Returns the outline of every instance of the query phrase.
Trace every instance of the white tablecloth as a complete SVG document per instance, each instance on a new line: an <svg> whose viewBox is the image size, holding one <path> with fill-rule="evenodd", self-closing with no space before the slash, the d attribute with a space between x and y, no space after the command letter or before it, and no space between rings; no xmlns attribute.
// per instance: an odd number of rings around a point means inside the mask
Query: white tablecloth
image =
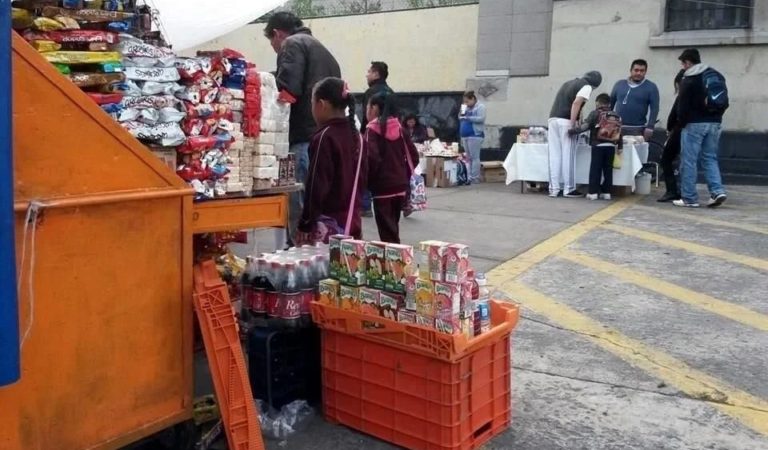
<svg viewBox="0 0 768 450"><path fill-rule="evenodd" d="M549 182L548 144L523 144L515 143L504 162L503 166L507 174L506 185L516 181ZM614 169L613 178L613 184L617 186L631 186L634 192L635 186L635 175L642 169L643 163L640 156L648 157L648 143L624 146L623 159L621 169ZM576 151L576 183L586 185L589 181L589 168L591 160L591 146L579 144Z"/></svg>

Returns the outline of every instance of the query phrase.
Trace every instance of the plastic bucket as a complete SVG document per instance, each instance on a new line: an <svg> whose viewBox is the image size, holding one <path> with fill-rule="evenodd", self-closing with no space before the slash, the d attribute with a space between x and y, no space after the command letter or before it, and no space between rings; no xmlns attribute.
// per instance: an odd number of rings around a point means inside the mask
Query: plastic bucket
<svg viewBox="0 0 768 450"><path fill-rule="evenodd" d="M637 176L635 180L636 182L636 186L635 193L639 195L649 195L651 192L651 187L652 175L648 173L644 172Z"/></svg>

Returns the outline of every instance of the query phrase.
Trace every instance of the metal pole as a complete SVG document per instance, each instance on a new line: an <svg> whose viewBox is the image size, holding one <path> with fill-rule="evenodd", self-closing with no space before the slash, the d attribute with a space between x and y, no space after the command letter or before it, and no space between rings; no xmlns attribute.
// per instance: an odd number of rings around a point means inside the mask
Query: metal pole
<svg viewBox="0 0 768 450"><path fill-rule="evenodd" d="M11 0L0 0L0 387L16 382L20 377L20 354L16 268L14 221L13 203L14 203L12 124L12 86L11 53L12 49L11 38Z"/></svg>

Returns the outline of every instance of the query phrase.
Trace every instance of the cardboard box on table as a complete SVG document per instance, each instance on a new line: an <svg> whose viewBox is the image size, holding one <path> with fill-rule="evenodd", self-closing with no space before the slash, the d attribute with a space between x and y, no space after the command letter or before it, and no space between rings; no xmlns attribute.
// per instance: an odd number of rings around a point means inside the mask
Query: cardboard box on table
<svg viewBox="0 0 768 450"><path fill-rule="evenodd" d="M446 157L430 157L425 157L426 161L426 169L424 173L426 186L429 187L437 187L441 188L457 186L458 162L456 158Z"/></svg>

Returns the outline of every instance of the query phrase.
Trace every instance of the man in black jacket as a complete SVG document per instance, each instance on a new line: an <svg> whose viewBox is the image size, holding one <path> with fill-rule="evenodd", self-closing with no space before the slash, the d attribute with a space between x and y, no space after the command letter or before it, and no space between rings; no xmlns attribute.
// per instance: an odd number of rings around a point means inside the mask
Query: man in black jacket
<svg viewBox="0 0 768 450"><path fill-rule="evenodd" d="M312 115L311 106L312 89L317 82L327 77L341 77L339 64L327 48L311 34L311 30L304 25L301 19L289 12L278 12L271 16L264 31L264 35L270 40L270 44L277 54L277 64L276 81L280 94L279 100L291 103L289 135L290 151L296 157L296 178L301 182L305 181L309 165L308 151L310 139L316 128L316 124ZM289 236L293 235L303 207L303 193L292 193L289 218Z"/></svg>
<svg viewBox="0 0 768 450"><path fill-rule="evenodd" d="M388 95L394 95L394 92L387 83L389 73L387 63L380 61L372 61L370 66L366 74L366 80L369 87L364 94L363 99L361 124L363 133L365 133L368 121L366 111L368 101L374 96L380 93L385 93ZM362 215L365 217L373 217L372 207L371 192L366 189L362 203ZM396 101L393 99L390 104L396 106ZM393 114L397 114L397 111L392 111Z"/></svg>
<svg viewBox="0 0 768 450"><path fill-rule="evenodd" d="M681 83L679 96L677 100L677 113L679 125L682 129L681 186L682 199L673 201L674 206L689 207L699 207L696 185L698 172L697 167L700 159L711 198L707 206L716 207L722 204L728 197L722 184L718 160L719 141L723 114L728 106L725 79L717 71L702 63L698 49L686 49L679 58L685 73Z"/></svg>

